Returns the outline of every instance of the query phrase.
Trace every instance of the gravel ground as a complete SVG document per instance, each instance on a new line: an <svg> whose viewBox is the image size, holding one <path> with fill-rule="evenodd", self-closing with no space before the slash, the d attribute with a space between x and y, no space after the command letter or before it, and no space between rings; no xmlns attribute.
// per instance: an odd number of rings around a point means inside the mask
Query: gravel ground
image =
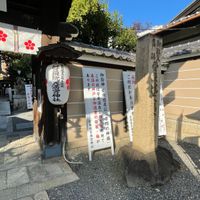
<svg viewBox="0 0 200 200"><path fill-rule="evenodd" d="M127 188L124 178L120 169L118 160L114 157L111 156L110 150L103 150L95 153L93 161L91 162L88 161L88 156L84 154L79 155L78 160L82 159L84 163L81 167L71 167L77 174L80 178L80 180L76 182L58 187L50 190L49 189L48 193L50 200L145 200L149 199L158 200L179 200L191 199L196 200L200 199L200 184L190 173L183 165L180 170L176 172L170 182L160 187L152 187L144 186L146 187ZM191 153L196 154L192 157L196 159L195 163L200 157L200 149L193 148L189 148ZM161 143L170 148L168 144L162 141Z"/></svg>
<svg viewBox="0 0 200 200"><path fill-rule="evenodd" d="M181 146L187 153L191 158L198 168L200 169L200 148L196 145L191 144L187 143L180 143Z"/></svg>

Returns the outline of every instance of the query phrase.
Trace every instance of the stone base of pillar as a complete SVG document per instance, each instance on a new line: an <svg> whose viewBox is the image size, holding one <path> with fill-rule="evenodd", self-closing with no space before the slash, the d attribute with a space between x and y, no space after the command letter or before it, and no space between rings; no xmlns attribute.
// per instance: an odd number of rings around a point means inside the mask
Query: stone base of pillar
<svg viewBox="0 0 200 200"><path fill-rule="evenodd" d="M172 153L167 149L163 147L159 146L158 147L155 152L149 153L151 154L146 155L133 149L131 145L126 145L119 150L118 157L119 158L121 163L122 169L124 173L128 187L135 187L143 185L152 186L162 185L169 181L173 173L180 169L180 165L179 162L174 159Z"/></svg>

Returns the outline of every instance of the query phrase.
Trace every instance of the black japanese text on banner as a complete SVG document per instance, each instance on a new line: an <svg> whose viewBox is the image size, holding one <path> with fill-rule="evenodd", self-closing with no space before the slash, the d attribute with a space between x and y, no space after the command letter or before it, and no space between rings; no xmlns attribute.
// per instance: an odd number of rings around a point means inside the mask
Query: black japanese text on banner
<svg viewBox="0 0 200 200"><path fill-rule="evenodd" d="M46 69L46 76L47 94L48 98L51 104L56 105L63 105L68 101L70 88L70 72L68 68L68 67L61 63L53 63L55 64L48 65Z"/></svg>
<svg viewBox="0 0 200 200"><path fill-rule="evenodd" d="M100 69L88 68L83 67L83 75L84 95L85 107L87 126L88 146L89 154L89 160L92 161L92 152L95 150L111 147L112 154L114 154L113 138L112 133L112 129L108 98L107 89L107 82L105 70Z"/></svg>
<svg viewBox="0 0 200 200"><path fill-rule="evenodd" d="M134 100L135 82L135 72L129 71L124 71L123 74L124 89L125 93L126 109L127 118L128 126L130 140L132 143L133 139L133 118L134 104Z"/></svg>

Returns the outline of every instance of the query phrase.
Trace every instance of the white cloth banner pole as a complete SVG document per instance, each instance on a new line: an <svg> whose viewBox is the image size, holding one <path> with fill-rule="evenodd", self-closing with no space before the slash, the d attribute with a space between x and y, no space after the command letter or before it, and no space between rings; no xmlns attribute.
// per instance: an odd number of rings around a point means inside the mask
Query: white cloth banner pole
<svg viewBox="0 0 200 200"><path fill-rule="evenodd" d="M134 102L135 84L135 72L129 71L124 71L123 74L124 91L125 93L126 109L127 117L128 127L130 140L132 143L133 139L133 118L134 106Z"/></svg>
<svg viewBox="0 0 200 200"><path fill-rule="evenodd" d="M160 96L159 111L159 127L158 136L161 136L166 135L166 126L165 113L163 99L163 94L162 83L160 86Z"/></svg>
<svg viewBox="0 0 200 200"><path fill-rule="evenodd" d="M32 109L33 108L32 99L32 84L25 84L25 89L26 97L27 105L27 109Z"/></svg>
<svg viewBox="0 0 200 200"><path fill-rule="evenodd" d="M88 146L89 156L89 160L92 161L92 152L96 150L111 147L112 155L114 154L114 147L113 142L112 127L110 114L108 97L107 90L107 83L106 74L105 70L100 69L88 68L84 67L82 71L83 73L84 98L85 103L85 107L87 126Z"/></svg>
<svg viewBox="0 0 200 200"><path fill-rule="evenodd" d="M7 0L0 0L0 11L7 12Z"/></svg>

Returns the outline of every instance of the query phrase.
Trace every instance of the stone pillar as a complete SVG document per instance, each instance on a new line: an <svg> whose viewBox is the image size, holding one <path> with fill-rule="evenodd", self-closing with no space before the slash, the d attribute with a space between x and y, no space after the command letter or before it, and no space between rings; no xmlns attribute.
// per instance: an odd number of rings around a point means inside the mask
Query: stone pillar
<svg viewBox="0 0 200 200"><path fill-rule="evenodd" d="M158 124L158 112L160 80L161 72L161 68L160 59L162 47L162 40L158 37L151 35L146 35L138 40L136 55L136 83L135 94L134 117L134 124L133 145L133 149L147 156L153 152L154 152L157 146Z"/></svg>
<svg viewBox="0 0 200 200"><path fill-rule="evenodd" d="M134 118L134 127L133 142L132 146L127 145L121 148L119 152L119 156L123 164L126 179L128 187L134 187L138 185L149 183L153 185L163 184L169 180L172 175L180 166L178 162L174 160L171 152L163 147L159 146L157 140L158 133L159 101L159 94L161 70L160 61L162 46L162 41L160 38L153 35L147 35L139 39L137 46L136 59L136 86L135 95Z"/></svg>

